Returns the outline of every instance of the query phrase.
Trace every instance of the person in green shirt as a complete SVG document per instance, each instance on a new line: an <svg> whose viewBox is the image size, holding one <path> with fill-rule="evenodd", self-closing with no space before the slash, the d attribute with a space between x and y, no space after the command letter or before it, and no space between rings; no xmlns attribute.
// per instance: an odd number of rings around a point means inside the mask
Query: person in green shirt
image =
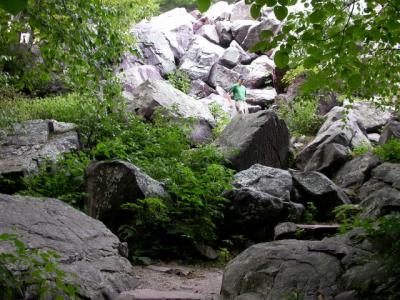
<svg viewBox="0 0 400 300"><path fill-rule="evenodd" d="M228 99L230 103L230 108L231 106L232 108L233 104L232 98L235 102L236 109L240 114L248 113L248 109L246 101L246 88L243 84L244 82L244 78L241 74L240 76L237 83L232 86L229 92Z"/></svg>

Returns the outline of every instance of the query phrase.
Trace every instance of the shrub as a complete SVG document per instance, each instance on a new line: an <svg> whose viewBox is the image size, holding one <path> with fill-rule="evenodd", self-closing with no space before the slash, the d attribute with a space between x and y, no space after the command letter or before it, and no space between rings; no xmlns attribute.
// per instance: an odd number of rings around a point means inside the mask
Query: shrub
<svg viewBox="0 0 400 300"><path fill-rule="evenodd" d="M66 282L72 274L68 274L61 270L57 262L60 256L53 251L41 251L33 249L27 249L25 245L13 235L7 234L0 234L0 243L5 243L13 245L14 251L0 252L0 299L25 299L26 293L37 295L38 299L79 299L77 286L67 283Z"/></svg>
<svg viewBox="0 0 400 300"><path fill-rule="evenodd" d="M187 73L181 70L177 70L172 73L168 74L168 81L177 89L181 91L186 94L188 93L190 89L190 85L191 81Z"/></svg>
<svg viewBox="0 0 400 300"><path fill-rule="evenodd" d="M392 138L386 144L379 146L376 147L373 152L376 155L382 160L380 161L398 163L400 162L400 140Z"/></svg>
<svg viewBox="0 0 400 300"><path fill-rule="evenodd" d="M230 120L229 114L225 112L219 104L215 102L209 104L209 107L210 111L217 123L215 127L213 128L213 132L214 138L220 135L224 128L229 124Z"/></svg>
<svg viewBox="0 0 400 300"><path fill-rule="evenodd" d="M286 105L283 105L279 108L278 113L285 121L290 131L295 135L315 135L318 131L324 121L323 117L317 114L318 105L317 101L313 98L298 97L292 102Z"/></svg>
<svg viewBox="0 0 400 300"><path fill-rule="evenodd" d="M341 224L339 229L341 233L344 233L354 228L355 224L359 224L359 215L362 209L358 206L360 205L349 204L345 204L340 206L339 206L334 209L333 212L335 215L335 220L339 221Z"/></svg>
<svg viewBox="0 0 400 300"><path fill-rule="evenodd" d="M353 158L367 153L371 151L373 148L368 144L363 144L356 147L352 150L351 155Z"/></svg>

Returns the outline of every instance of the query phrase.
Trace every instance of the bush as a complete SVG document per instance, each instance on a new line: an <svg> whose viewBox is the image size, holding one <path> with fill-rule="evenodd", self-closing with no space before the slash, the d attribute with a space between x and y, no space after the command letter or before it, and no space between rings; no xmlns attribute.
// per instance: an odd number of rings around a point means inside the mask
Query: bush
<svg viewBox="0 0 400 300"><path fill-rule="evenodd" d="M181 70L177 70L172 73L168 74L168 81L177 89L181 91L186 94L188 93L190 89L190 85L191 81L187 73Z"/></svg>
<svg viewBox="0 0 400 300"><path fill-rule="evenodd" d="M290 131L295 135L315 135L318 131L324 121L323 117L317 114L318 105L317 101L313 98L298 97L292 102L279 108L278 113L285 121Z"/></svg>
<svg viewBox="0 0 400 300"><path fill-rule="evenodd" d="M356 147L352 150L351 155L353 158L367 153L373 150L373 148L368 144L363 144Z"/></svg>
<svg viewBox="0 0 400 300"><path fill-rule="evenodd" d="M379 146L376 147L373 152L376 155L382 160L380 161L387 162L400 163L400 140L392 138L386 144Z"/></svg>
<svg viewBox="0 0 400 300"><path fill-rule="evenodd" d="M230 120L229 114L225 112L219 104L215 102L209 104L209 107L210 111L217 123L215 127L213 128L213 132L214 138L218 137L226 126L228 125L231 119Z"/></svg>
<svg viewBox="0 0 400 300"><path fill-rule="evenodd" d="M0 243L4 243L11 244L15 251L0 252L0 299L25 299L26 293L37 295L37 299L79 299L78 292L78 288L74 285L66 283L71 275L61 270L57 262L60 256L53 251L42 251L31 249L27 249L25 245L13 235L7 234L0 234Z"/></svg>

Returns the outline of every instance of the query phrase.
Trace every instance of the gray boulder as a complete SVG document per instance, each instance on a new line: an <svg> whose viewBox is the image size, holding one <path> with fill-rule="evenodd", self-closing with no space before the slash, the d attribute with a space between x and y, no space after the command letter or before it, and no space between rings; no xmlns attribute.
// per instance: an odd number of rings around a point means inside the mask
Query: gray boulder
<svg viewBox="0 0 400 300"><path fill-rule="evenodd" d="M7 193L14 193L19 189L18 182L25 176L33 172L37 172L41 164L45 162L55 163L62 154L77 150L81 148L79 137L75 129L75 124L59 122L52 120L32 120L14 124L10 130L6 132L0 141L0 176L6 179L15 180L17 183L8 185L5 181L0 187L0 192Z"/></svg>
<svg viewBox="0 0 400 300"><path fill-rule="evenodd" d="M229 107L229 103L226 97L227 96L223 96L216 94L210 94L210 95L206 97L199 100L202 103L208 107L210 107L210 105L217 105L226 113L232 118L238 113L234 107Z"/></svg>
<svg viewBox="0 0 400 300"><path fill-rule="evenodd" d="M279 168L286 168L288 163L289 141L289 133L284 121L278 118L274 112L270 111L262 111L252 114L237 115L216 140L215 143L221 150L234 167L239 170L244 170L257 163L267 166Z"/></svg>
<svg viewBox="0 0 400 300"><path fill-rule="evenodd" d="M379 142L381 145L385 144L391 139L400 139L400 122L395 120L391 120L384 128L380 137Z"/></svg>
<svg viewBox="0 0 400 300"><path fill-rule="evenodd" d="M277 95L276 90L272 88L273 89L247 89L246 92L246 102L253 105L258 105L265 109L271 106L274 102L275 98Z"/></svg>
<svg viewBox="0 0 400 300"><path fill-rule="evenodd" d="M329 238L319 241L284 240L253 245L229 262L224 271L221 293L221 300L258 299L268 300L287 299L292 295L299 295L303 300L336 299L336 295L341 295L345 292L349 293L361 285L371 283L375 281L384 282L385 279L381 261L369 259L374 248L358 231L353 231L345 235Z"/></svg>
<svg viewBox="0 0 400 300"><path fill-rule="evenodd" d="M250 65L238 65L232 69L245 77L244 85L247 87L255 89L265 87L268 80L272 82L272 72L274 64L269 58L267 62L266 56L262 56L253 61Z"/></svg>
<svg viewBox="0 0 400 300"><path fill-rule="evenodd" d="M363 183L368 180L371 170L379 165L379 160L376 156L371 153L367 153L356 157L350 161L344 164L339 170L335 176L333 181L338 185L343 188L350 188L356 191L360 188Z"/></svg>
<svg viewBox="0 0 400 300"><path fill-rule="evenodd" d="M239 20L253 20L253 19L250 13L250 6L245 3L246 2L242 0L237 2L233 5L230 20L233 22Z"/></svg>
<svg viewBox="0 0 400 300"><path fill-rule="evenodd" d="M311 172L302 172L293 170L291 171L295 187L298 190L302 197L301 201L305 205L307 204L302 201L311 202L316 206L317 210L316 219L323 221L328 219L332 219L332 210L336 207L345 204L349 204L351 203L349 199L342 189L334 184L330 179L321 173L315 171Z"/></svg>
<svg viewBox="0 0 400 300"><path fill-rule="evenodd" d="M229 68L233 68L235 66L240 63L241 58L241 54L240 50L234 47L230 47L226 49L223 54L218 63L225 67Z"/></svg>
<svg viewBox="0 0 400 300"><path fill-rule="evenodd" d="M378 132L390 119L391 115L388 111L384 111L375 107L373 103L369 102L358 102L353 104L349 112L350 118L355 118L360 125L360 127L365 129L369 133L374 132Z"/></svg>
<svg viewBox="0 0 400 300"><path fill-rule="evenodd" d="M370 181L369 179L360 189L359 194L361 201L360 205L363 209L363 217L376 218L395 212L400 212L400 164L390 163L384 163L372 170Z"/></svg>
<svg viewBox="0 0 400 300"><path fill-rule="evenodd" d="M132 202L141 199L155 197L165 198L167 195L161 184L147 175L134 165L123 161L116 160L112 161L105 161L93 162L86 168L85 173L86 187L88 196L86 204L88 215L102 221L112 229L118 230L118 226L123 223L124 212L121 208L121 204Z"/></svg>
<svg viewBox="0 0 400 300"><path fill-rule="evenodd" d="M123 247L118 238L100 222L91 218L61 201L55 199L0 195L0 233L7 233L14 234L27 244L29 248L41 250L54 250L61 256L59 263L62 270L75 275L68 280L80 286L81 298L94 300L111 299L115 297L121 292L135 288L138 283L133 272L133 268L128 260L118 253ZM5 243L0 243L0 252L7 251Z"/></svg>
<svg viewBox="0 0 400 300"><path fill-rule="evenodd" d="M220 22L216 22L215 26L219 37L220 45L223 47L228 47L233 40L233 38L231 28L231 22L227 21L218 21Z"/></svg>
<svg viewBox="0 0 400 300"><path fill-rule="evenodd" d="M246 51L234 40L230 43L229 47L232 48L236 48L240 53L241 54L240 59L240 63L245 64L249 64L258 57L257 56L257 55L253 53L250 53Z"/></svg>
<svg viewBox="0 0 400 300"><path fill-rule="evenodd" d="M297 224L290 222L285 222L277 225L274 229L274 240L289 239L295 238L303 240L309 239L314 240L319 240L324 238L324 237L333 235L338 233L339 225L337 224Z"/></svg>
<svg viewBox="0 0 400 300"><path fill-rule="evenodd" d="M190 89L188 95L192 97L200 98L204 98L208 96L213 93L216 93L216 91L203 81L199 79L196 80L192 81L191 82Z"/></svg>
<svg viewBox="0 0 400 300"><path fill-rule="evenodd" d="M215 21L225 21L229 20L231 16L231 12L233 7L230 5L225 1L219 1L211 5L211 6L204 15L210 20L214 22Z"/></svg>
<svg viewBox="0 0 400 300"><path fill-rule="evenodd" d="M162 80L162 78L159 71L156 67L148 65L137 65L133 66L118 74L118 78L119 78L122 84L123 88L123 94L129 94L133 93L136 88L141 84L147 80ZM130 97L126 95L125 97Z"/></svg>
<svg viewBox="0 0 400 300"><path fill-rule="evenodd" d="M201 119L206 120L211 123L213 122L213 117L210 112L209 109L191 97L178 90L168 83L169 82L158 80L160 81L147 81L143 83L135 90L130 99L128 99L127 110L142 115L148 119L151 119L156 108L161 107L168 109L173 109L172 113L176 113L179 117Z"/></svg>
<svg viewBox="0 0 400 300"><path fill-rule="evenodd" d="M225 91L229 91L232 86L237 82L240 76L240 74L219 64L215 64L212 68L207 82L209 83L209 85L215 88L218 86L222 87Z"/></svg>
<svg viewBox="0 0 400 300"><path fill-rule="evenodd" d="M220 42L218 33L217 33L215 25L207 24L205 25L204 25L195 33L197 34L204 37L205 38L211 42L215 44L219 44Z"/></svg>
<svg viewBox="0 0 400 300"><path fill-rule="evenodd" d="M377 133L371 133L367 134L367 136L371 143L376 144L378 144L380 139L380 137L381 135Z"/></svg>
<svg viewBox="0 0 400 300"><path fill-rule="evenodd" d="M261 41L260 33L265 30L270 30L275 34L277 33L281 26L281 22L274 19L264 19L266 20L262 20L259 24L256 24L250 27L246 36L241 45L244 49L249 50L259 42Z"/></svg>
<svg viewBox="0 0 400 300"><path fill-rule="evenodd" d="M241 20L233 21L231 29L234 40L240 44L244 41L248 33L250 28L259 24L259 22L254 20Z"/></svg>
<svg viewBox="0 0 400 300"><path fill-rule="evenodd" d="M182 58L179 68L187 73L192 80L199 79L205 81L207 80L211 69L213 65L217 62L224 52L223 48L210 42L206 39L201 36L197 35L192 41L186 53Z"/></svg>
<svg viewBox="0 0 400 300"><path fill-rule="evenodd" d="M349 148L339 144L334 143L330 143L322 146L315 151L310 160L305 167L304 171L317 171L322 173L330 177L346 162L351 159L350 158L351 153Z"/></svg>

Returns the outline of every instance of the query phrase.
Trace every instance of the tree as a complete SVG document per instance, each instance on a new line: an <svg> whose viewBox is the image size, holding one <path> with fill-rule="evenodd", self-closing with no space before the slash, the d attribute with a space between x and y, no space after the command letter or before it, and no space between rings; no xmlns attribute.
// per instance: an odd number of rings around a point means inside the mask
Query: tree
<svg viewBox="0 0 400 300"><path fill-rule="evenodd" d="M274 36L268 30L262 33L263 41L256 45L255 51L265 51L275 48L279 49L275 54L274 59L278 67L284 67L288 65L292 68L303 66L307 71L307 80L303 86L303 92L311 92L322 89L338 92L349 96L354 95L370 98L372 97L389 98L397 95L400 84L400 0L335 0L331 1L311 0L246 0L247 4L251 5L251 14L256 18L260 16L262 8L266 6L273 8L275 16L284 23L281 34ZM210 0L198 0L199 7L204 11L210 4ZM304 5L304 9L290 12L290 7L296 4Z"/></svg>

